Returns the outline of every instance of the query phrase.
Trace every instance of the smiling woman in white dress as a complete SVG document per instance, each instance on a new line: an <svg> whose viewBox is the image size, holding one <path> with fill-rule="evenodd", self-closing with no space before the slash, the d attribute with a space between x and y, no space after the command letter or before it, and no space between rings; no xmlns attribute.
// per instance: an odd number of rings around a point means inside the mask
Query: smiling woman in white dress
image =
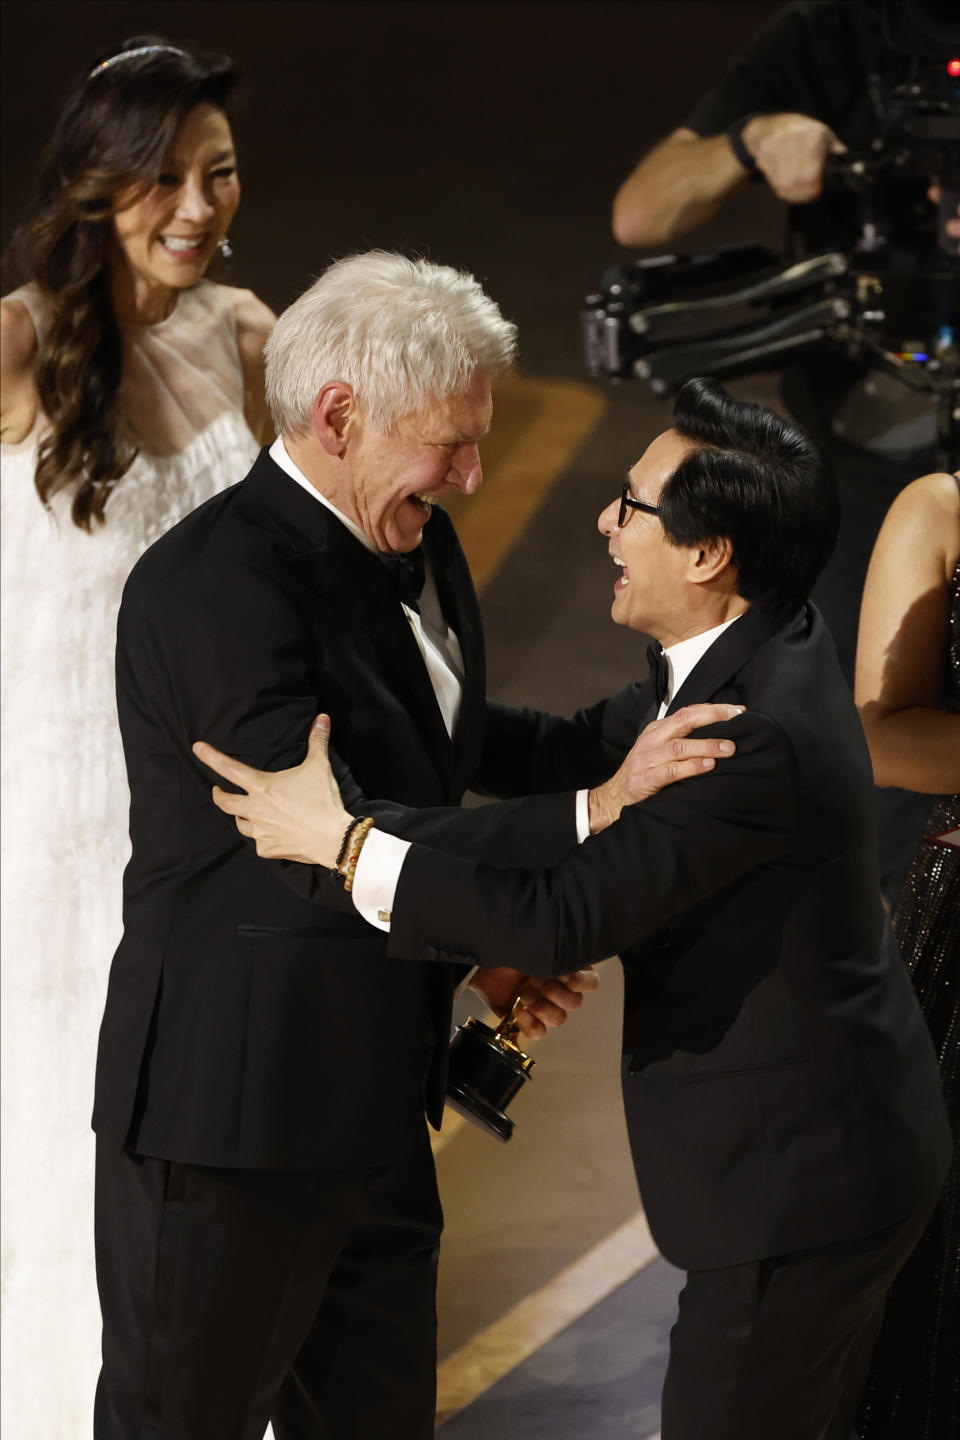
<svg viewBox="0 0 960 1440"><path fill-rule="evenodd" d="M89 1128L96 1036L110 960L120 933L120 878L126 858L128 794L116 722L113 682L114 628L123 582L140 553L183 515L248 471L265 426L261 352L275 317L251 292L208 282L204 272L225 241L240 195L232 135L224 107L236 78L226 59L195 57L162 40L145 36L85 67L44 156L37 199L20 228L13 249L28 282L2 301L2 771L4 814L3 901L3 1433L67 1440L88 1433L99 1360L99 1322L92 1249L93 1143Z"/></svg>

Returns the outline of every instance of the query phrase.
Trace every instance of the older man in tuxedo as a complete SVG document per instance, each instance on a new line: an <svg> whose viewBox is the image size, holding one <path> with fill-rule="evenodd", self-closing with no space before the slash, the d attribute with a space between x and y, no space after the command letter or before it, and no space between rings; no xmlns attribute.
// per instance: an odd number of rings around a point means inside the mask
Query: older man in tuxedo
<svg viewBox="0 0 960 1440"><path fill-rule="evenodd" d="M280 319L268 351L268 392L280 437L239 484L187 517L142 558L127 583L118 623L117 697L131 787L132 858L124 880L124 937L114 960L100 1041L94 1122L98 1138L97 1249L105 1344L95 1426L98 1440L154 1434L177 1440L258 1440L271 1417L278 1440L425 1440L433 1431L436 1250L442 1224L424 1116L440 1124L453 984L466 965L387 964L386 937L302 864L264 864L209 802L209 781L189 749L199 734L269 769L299 760L308 720L322 707L336 716L343 790L384 828L506 863L557 858L587 831L587 798L564 794L488 807L476 816L455 809L468 785L493 791L551 788L551 774L500 759L539 719L485 705L480 615L463 555L438 499L480 486L478 443L491 423L491 387L512 360L516 333L470 275L375 252L334 264ZM697 715L639 745L630 774L640 793L721 753L716 740L683 741ZM527 991L526 1032L560 1021L596 981L588 972ZM475 981L490 1003L502 1005L524 977L520 970ZM619 762L594 754L579 783L603 782Z"/></svg>
<svg viewBox="0 0 960 1440"><path fill-rule="evenodd" d="M460 954L486 965L515 965L522 955L544 976L620 949L626 967L623 1097L638 1178L652 1232L666 1256L687 1271L663 1398L663 1440L848 1440L886 1289L918 1238L946 1173L951 1146L933 1049L881 902L873 822L871 765L862 732L823 620L806 600L836 536L837 506L832 482L806 436L761 407L738 404L712 383L693 380L678 396L674 426L649 445L599 524L618 569L612 618L662 641L662 688L636 686L569 721L544 722L539 732L543 761L626 747L645 714L668 715L689 701L722 701L747 707L729 726L738 752L711 775L687 780L634 805L611 784L591 795L592 838L548 872L502 870L372 830L354 857L356 907L390 932L388 953L399 964ZM270 778L200 746L197 753L248 794L214 796L268 856L291 855L324 867L334 890L347 812L331 794L322 752L328 720L320 719L304 765Z"/></svg>

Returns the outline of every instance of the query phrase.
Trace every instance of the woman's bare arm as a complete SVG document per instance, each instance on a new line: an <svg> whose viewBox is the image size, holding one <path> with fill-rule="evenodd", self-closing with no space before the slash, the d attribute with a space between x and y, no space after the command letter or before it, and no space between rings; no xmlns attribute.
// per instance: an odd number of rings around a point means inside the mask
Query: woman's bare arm
<svg viewBox="0 0 960 1440"><path fill-rule="evenodd" d="M9 443L15 443L25 439L32 429L37 415L38 401L34 378L34 367L38 346L38 339L32 319L25 305L19 300L5 299L0 306L0 438Z"/></svg>
<svg viewBox="0 0 960 1440"><path fill-rule="evenodd" d="M236 295L237 342L244 376L244 414L251 431L260 443L265 444L273 440L273 431L265 396L264 346L276 322L276 314L251 291L237 290Z"/></svg>
<svg viewBox="0 0 960 1440"><path fill-rule="evenodd" d="M856 670L856 700L870 748L876 783L931 794L960 792L960 716L942 709L952 578L960 550L960 494L955 478L946 474L930 474L906 487L891 506L874 547L862 600Z"/></svg>

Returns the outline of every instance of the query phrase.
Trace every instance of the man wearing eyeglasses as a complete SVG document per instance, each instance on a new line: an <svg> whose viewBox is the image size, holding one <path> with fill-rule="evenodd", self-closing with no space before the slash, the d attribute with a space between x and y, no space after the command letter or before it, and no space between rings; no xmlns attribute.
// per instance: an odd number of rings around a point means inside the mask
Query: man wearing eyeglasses
<svg viewBox="0 0 960 1440"><path fill-rule="evenodd" d="M604 786L590 801L592 836L551 870L499 870L371 830L356 858L352 902L369 922L389 932L387 958L441 961L452 949L485 966L516 966L523 955L541 975L564 974L601 955L620 952L625 970L623 1101L636 1170L652 1234L668 1259L688 1271L663 1395L662 1440L848 1440L888 1286L915 1244L946 1175L951 1147L933 1048L881 902L869 754L831 639L809 595L836 539L838 508L834 484L806 435L758 406L739 404L712 382L690 381L677 398L673 426L649 445L598 524L617 566L612 619L663 643L653 657L659 678L540 731L544 756L570 754L589 737L622 748L643 721L695 700L741 704L747 708L723 728L736 742L736 754L717 768L633 805ZM200 745L197 757L249 794L213 794L262 854L319 865L336 891L338 855L350 816L331 790L321 717L305 764L272 777Z"/></svg>

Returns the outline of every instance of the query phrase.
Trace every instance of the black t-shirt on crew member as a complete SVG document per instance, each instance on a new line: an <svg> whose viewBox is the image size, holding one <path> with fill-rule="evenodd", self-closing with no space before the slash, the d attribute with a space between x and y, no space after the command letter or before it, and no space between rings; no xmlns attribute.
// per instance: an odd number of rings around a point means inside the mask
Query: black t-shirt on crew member
<svg viewBox="0 0 960 1440"><path fill-rule="evenodd" d="M868 558L885 511L900 487L934 465L935 421L933 405L925 393L912 390L884 371L853 363L839 348L815 351L783 371L783 391L792 413L815 435L831 458L839 481L844 514L837 550L814 595L831 629L845 673L852 680L859 605ZM803 113L825 122L849 150L867 150L881 130L867 78L878 73L887 88L906 79L910 58L891 51L883 45L878 7L869 0L802 0L779 9L754 35L711 90L682 123L700 136L720 135L741 118L754 113ZM839 249L850 255L860 230L855 196L841 189L827 188L816 202L787 210L791 253L799 258ZM887 897L894 898L911 854L922 833L928 807L927 798L889 789L878 793L882 869ZM906 250L933 243L936 215L921 183L909 183L890 196L891 238L907 239Z"/></svg>
<svg viewBox="0 0 960 1440"><path fill-rule="evenodd" d="M824 121L849 150L866 150L882 130L867 79L877 73L887 87L905 80L910 58L884 48L876 7L859 0L800 0L777 11L750 39L719 80L682 123L702 137L724 133L736 120L754 113L797 112ZM845 189L828 187L815 203L789 207L788 220L791 253L799 257L839 249L850 252L860 231L856 197ZM802 420L822 436L840 402L864 373L839 353L822 355L785 373L785 388L792 408ZM936 211L925 196L925 184L899 185L888 211L891 238L915 246L922 229L932 237ZM890 403L903 401L906 415L918 415L917 400L893 380L882 386L874 418L866 412L865 434L848 437L862 443L891 422ZM889 448L922 449L934 439L932 416L926 425L913 423L898 432L920 443ZM920 410L929 414L929 402L920 399Z"/></svg>

